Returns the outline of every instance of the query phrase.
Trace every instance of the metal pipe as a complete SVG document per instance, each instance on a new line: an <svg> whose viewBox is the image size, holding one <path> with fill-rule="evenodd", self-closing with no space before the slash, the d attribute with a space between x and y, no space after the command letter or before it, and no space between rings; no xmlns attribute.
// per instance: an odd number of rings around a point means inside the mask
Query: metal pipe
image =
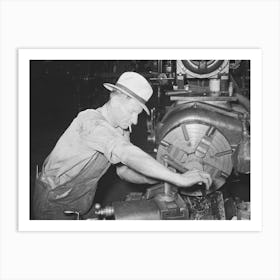
<svg viewBox="0 0 280 280"><path fill-rule="evenodd" d="M164 183L164 192L166 195L170 194L171 190L171 187L169 183L165 182ZM166 157L164 157L164 164L167 169L168 167L168 162Z"/></svg>

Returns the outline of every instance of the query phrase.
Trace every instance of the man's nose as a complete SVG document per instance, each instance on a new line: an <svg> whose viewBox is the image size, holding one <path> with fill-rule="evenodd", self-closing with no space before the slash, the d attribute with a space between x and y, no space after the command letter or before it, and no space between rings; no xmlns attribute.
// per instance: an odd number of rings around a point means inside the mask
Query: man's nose
<svg viewBox="0 0 280 280"><path fill-rule="evenodd" d="M138 121L138 115L134 114L133 113L132 119L132 123L135 125L137 125Z"/></svg>

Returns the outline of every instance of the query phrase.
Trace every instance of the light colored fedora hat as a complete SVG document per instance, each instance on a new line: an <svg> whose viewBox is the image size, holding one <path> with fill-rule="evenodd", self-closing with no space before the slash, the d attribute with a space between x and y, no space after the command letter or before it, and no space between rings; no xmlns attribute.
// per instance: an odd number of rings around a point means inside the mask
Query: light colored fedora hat
<svg viewBox="0 0 280 280"><path fill-rule="evenodd" d="M135 72L124 72L119 78L115 85L109 83L105 83L103 84L105 88L111 91L115 90L116 89L129 96L137 100L139 103L147 113L148 115L150 114L148 109L145 104L149 99L151 96L153 92L153 90L148 81L141 75Z"/></svg>

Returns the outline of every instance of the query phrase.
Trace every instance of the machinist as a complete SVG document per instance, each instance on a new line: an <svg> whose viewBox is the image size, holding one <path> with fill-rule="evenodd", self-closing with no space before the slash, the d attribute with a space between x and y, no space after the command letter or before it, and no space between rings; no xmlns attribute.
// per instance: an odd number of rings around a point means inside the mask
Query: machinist
<svg viewBox="0 0 280 280"><path fill-rule="evenodd" d="M92 205L98 182L112 163L116 165L117 174L122 179L134 183L155 184L158 180L171 183L179 187L189 187L199 182L205 184L207 190L213 181L209 174L198 170L194 170L181 174L173 172L161 164L152 157L130 142L129 137L131 130L131 126L137 124L139 114L144 109L149 115L149 111L145 104L151 96L153 91L148 81L142 76L135 72L125 72L119 78L116 84L105 83L104 86L111 92L109 101L102 107L95 109L88 109L79 113L58 141L50 154L46 159L36 181L33 200L33 214L32 219L65 219L70 218L63 213L69 210L83 214L88 212Z"/></svg>

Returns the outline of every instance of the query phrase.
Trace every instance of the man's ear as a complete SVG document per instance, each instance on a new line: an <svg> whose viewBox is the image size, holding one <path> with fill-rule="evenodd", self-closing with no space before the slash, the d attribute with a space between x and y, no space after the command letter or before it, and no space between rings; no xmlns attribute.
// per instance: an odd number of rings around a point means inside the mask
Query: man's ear
<svg viewBox="0 0 280 280"><path fill-rule="evenodd" d="M120 97L118 94L114 93L113 95L112 93L111 100L110 98L111 104L114 106L112 107L119 106L120 102L121 104Z"/></svg>

